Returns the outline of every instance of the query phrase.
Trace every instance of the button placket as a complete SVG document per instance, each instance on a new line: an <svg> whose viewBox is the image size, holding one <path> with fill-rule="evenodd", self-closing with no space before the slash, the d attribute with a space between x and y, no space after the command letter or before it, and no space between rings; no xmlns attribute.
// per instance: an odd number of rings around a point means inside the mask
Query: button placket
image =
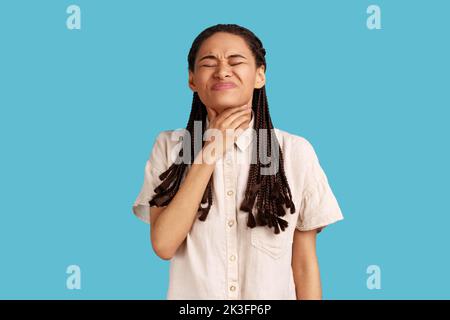
<svg viewBox="0 0 450 320"><path fill-rule="evenodd" d="M234 156L233 151L230 151L225 154L224 169L224 179L226 194L225 205L227 226L226 224L227 244L227 260L228 266L227 271L227 277L228 299L238 299L238 279L237 246L237 228L235 227L236 213L236 199L235 192L236 188L235 183L235 173L233 157Z"/></svg>

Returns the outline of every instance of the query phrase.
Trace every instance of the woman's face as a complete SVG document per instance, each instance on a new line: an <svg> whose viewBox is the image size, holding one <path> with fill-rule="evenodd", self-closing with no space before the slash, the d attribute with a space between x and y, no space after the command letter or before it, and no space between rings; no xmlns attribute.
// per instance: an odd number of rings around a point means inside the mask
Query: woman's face
<svg viewBox="0 0 450 320"><path fill-rule="evenodd" d="M264 65L256 68L254 56L243 38L233 34L222 32L217 32L205 40L200 47L196 57L194 68L194 72L189 70L189 86L195 92L197 92L202 102L208 107L213 109L219 113L228 108L233 107L238 107L248 103L251 105L254 88L261 88L265 83ZM216 85L220 83L230 83L235 84L233 88L218 90Z"/></svg>

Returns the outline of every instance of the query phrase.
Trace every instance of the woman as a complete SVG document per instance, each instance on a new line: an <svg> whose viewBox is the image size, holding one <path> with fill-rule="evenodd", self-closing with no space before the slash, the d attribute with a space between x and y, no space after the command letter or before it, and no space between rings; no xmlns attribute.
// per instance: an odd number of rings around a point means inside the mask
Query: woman
<svg viewBox="0 0 450 320"><path fill-rule="evenodd" d="M162 131L157 137L145 169L144 184L133 206L133 212L151 226L151 242L156 255L171 261L168 299L321 299L321 285L316 250L316 234L326 226L344 218L312 146L306 139L273 127L268 108L265 87L265 50L261 42L251 31L237 25L220 24L206 29L194 40L188 56L189 72L189 86L194 93L192 107L182 145L174 136L175 130ZM217 133L213 138L207 135L211 132Z"/></svg>

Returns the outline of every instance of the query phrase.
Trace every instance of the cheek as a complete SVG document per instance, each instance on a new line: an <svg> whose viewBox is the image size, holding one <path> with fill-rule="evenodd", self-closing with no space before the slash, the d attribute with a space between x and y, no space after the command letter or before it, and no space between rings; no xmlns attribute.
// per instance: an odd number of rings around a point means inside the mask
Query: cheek
<svg viewBox="0 0 450 320"><path fill-rule="evenodd" d="M206 73L202 72L204 73L199 73L194 77L194 81L199 90L203 90L207 88L207 84L210 77Z"/></svg>
<svg viewBox="0 0 450 320"><path fill-rule="evenodd" d="M254 88L255 83L255 79L256 79L254 75L247 75L246 77L242 78L241 78L243 86L245 91L253 90Z"/></svg>
<svg viewBox="0 0 450 320"><path fill-rule="evenodd" d="M250 68L246 66L237 69L236 72L236 73L241 80L245 86L253 86L256 78L255 71Z"/></svg>

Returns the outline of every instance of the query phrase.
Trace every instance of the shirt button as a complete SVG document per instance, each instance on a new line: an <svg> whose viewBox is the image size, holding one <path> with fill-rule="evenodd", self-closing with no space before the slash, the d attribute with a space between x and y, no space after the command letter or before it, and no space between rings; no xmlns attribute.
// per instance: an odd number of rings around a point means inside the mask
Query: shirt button
<svg viewBox="0 0 450 320"><path fill-rule="evenodd" d="M226 164L229 165L233 164L232 163L231 159L227 159L229 160L226 160Z"/></svg>
<svg viewBox="0 0 450 320"><path fill-rule="evenodd" d="M231 260L229 261L234 261L236 259L235 255L231 255L229 259Z"/></svg>
<svg viewBox="0 0 450 320"><path fill-rule="evenodd" d="M232 196L234 192L231 190L230 189L227 193L228 196Z"/></svg>
<svg viewBox="0 0 450 320"><path fill-rule="evenodd" d="M236 287L232 285L231 287L230 285L230 291L235 291L236 289Z"/></svg>
<svg viewBox="0 0 450 320"><path fill-rule="evenodd" d="M234 221L233 220L229 220L228 223L229 227L232 227L234 225Z"/></svg>

